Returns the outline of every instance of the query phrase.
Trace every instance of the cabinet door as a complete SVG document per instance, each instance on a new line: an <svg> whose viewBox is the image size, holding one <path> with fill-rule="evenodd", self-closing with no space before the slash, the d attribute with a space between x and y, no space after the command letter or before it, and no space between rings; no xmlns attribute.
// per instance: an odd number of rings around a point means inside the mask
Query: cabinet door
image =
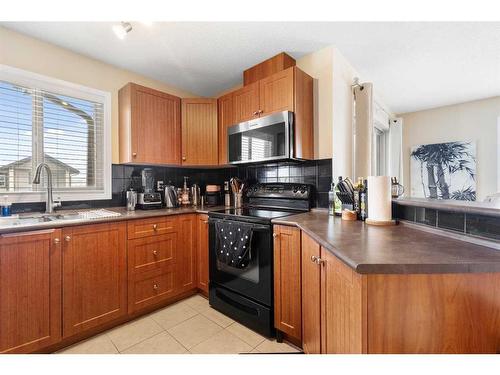
<svg viewBox="0 0 500 375"><path fill-rule="evenodd" d="M217 113L217 99L182 99L182 165L218 165L218 144Z"/></svg>
<svg viewBox="0 0 500 375"><path fill-rule="evenodd" d="M219 140L218 144L219 156L219 164L227 164L228 160L227 155L227 128L234 124L233 117L233 94L231 93L218 98L218 122Z"/></svg>
<svg viewBox="0 0 500 375"><path fill-rule="evenodd" d="M322 269L321 274L321 308L322 312L321 329L322 341L321 345L322 353L333 354L367 353L366 338L366 276L360 275L344 264L326 249L321 248Z"/></svg>
<svg viewBox="0 0 500 375"><path fill-rule="evenodd" d="M181 215L178 220L179 233L176 251L177 255L177 274L179 289L179 291L185 291L193 289L197 287L196 282L196 237L195 235L197 222L196 219L196 215Z"/></svg>
<svg viewBox="0 0 500 375"><path fill-rule="evenodd" d="M320 245L307 235L302 232L302 332L303 336L302 340L304 352L310 354L317 354L321 353L321 338L320 319L321 321L320 298L321 281L320 274L320 265L316 262L320 257Z"/></svg>
<svg viewBox="0 0 500 375"><path fill-rule="evenodd" d="M132 96L131 116L131 130L130 137L132 158L131 162L136 163L163 164L180 164L181 125L180 118L180 98L155 90L133 84L131 96Z"/></svg>
<svg viewBox="0 0 500 375"><path fill-rule="evenodd" d="M208 222L208 215L198 215L197 224L197 254L198 276L198 288L206 294L208 294L209 274L209 245Z"/></svg>
<svg viewBox="0 0 500 375"><path fill-rule="evenodd" d="M253 119L259 117L259 82L255 82L255 83L245 86L237 91L233 92L233 118L235 123L237 123Z"/></svg>
<svg viewBox="0 0 500 375"><path fill-rule="evenodd" d="M301 303L301 233L298 228L278 225L274 227L274 292L275 314L275 328L295 338L300 341L302 334L301 320L302 320Z"/></svg>
<svg viewBox="0 0 500 375"><path fill-rule="evenodd" d="M63 230L63 336L67 337L85 330L113 320L126 314L127 310L126 245L126 223L110 223L67 228Z"/></svg>
<svg viewBox="0 0 500 375"><path fill-rule="evenodd" d="M259 111L260 109L260 116L264 116L275 112L288 111L294 111L294 86L293 82L294 78L294 66L259 81L259 88L260 92L259 96L260 104Z"/></svg>
<svg viewBox="0 0 500 375"><path fill-rule="evenodd" d="M0 236L0 353L29 353L60 341L61 337L61 260L60 229L36 232L13 234Z"/></svg>

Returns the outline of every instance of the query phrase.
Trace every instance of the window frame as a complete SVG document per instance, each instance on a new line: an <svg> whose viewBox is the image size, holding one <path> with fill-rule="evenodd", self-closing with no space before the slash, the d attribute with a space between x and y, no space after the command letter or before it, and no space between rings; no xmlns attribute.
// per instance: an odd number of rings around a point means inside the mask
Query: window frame
<svg viewBox="0 0 500 375"><path fill-rule="evenodd" d="M54 200L70 201L103 200L112 198L112 166L111 103L111 93L47 76L0 64L0 80L26 87L41 89L53 93L101 103L103 104L103 190L91 190L87 189L83 190L61 191L54 190ZM1 195L8 195L10 201L14 203L29 202L44 202L46 199L46 192L44 188L38 191L28 192L6 192Z"/></svg>

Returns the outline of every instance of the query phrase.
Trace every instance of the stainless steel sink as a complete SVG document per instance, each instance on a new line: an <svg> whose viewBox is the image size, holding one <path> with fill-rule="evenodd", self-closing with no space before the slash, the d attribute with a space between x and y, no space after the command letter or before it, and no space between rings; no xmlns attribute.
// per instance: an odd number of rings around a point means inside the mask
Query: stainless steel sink
<svg viewBox="0 0 500 375"><path fill-rule="evenodd" d="M55 214L38 214L26 216L22 215L18 217L4 217L0 218L0 227L28 226L43 223L58 221L77 220L82 218L80 214L71 212L73 213Z"/></svg>

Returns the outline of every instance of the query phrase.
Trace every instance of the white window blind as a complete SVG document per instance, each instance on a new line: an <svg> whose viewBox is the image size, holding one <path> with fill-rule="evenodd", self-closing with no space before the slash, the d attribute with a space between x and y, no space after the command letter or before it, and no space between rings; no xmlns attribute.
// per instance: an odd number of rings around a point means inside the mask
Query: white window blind
<svg viewBox="0 0 500 375"><path fill-rule="evenodd" d="M12 201L35 201L44 200L45 182L45 172L40 185L32 184L32 179L36 166L43 161L50 166L53 178L54 195L64 200L105 199L111 197L109 113L109 94L61 81L11 68L1 67L0 72L0 194L12 196Z"/></svg>

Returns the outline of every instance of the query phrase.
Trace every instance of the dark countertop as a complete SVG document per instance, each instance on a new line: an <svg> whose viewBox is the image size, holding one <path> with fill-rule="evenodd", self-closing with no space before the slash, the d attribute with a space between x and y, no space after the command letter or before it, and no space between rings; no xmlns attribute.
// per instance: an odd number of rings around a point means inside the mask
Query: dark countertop
<svg viewBox="0 0 500 375"><path fill-rule="evenodd" d="M467 273L500 272L500 250L496 250L492 247L483 246L421 230L411 226L402 224L394 226L372 226L359 221L343 221L338 217L329 216L326 210L314 210L308 213L290 216L273 220L274 224L294 225L298 227L357 272L363 274L381 273L386 274L435 273Z"/></svg>
<svg viewBox="0 0 500 375"><path fill-rule="evenodd" d="M93 219L59 220L19 226L3 226L0 219L0 235L5 234L57 228L71 226L130 220L150 218L154 217L174 215L194 213L199 213L204 214L210 211L224 209L224 206L206 207L195 207L190 206L186 207L145 210L136 209L135 211L127 211L125 207L119 207L103 208L106 210L121 214L119 216L107 217L103 218ZM56 214L74 213L78 211L93 211L93 209L87 210L58 210ZM18 216L23 217L27 217L41 214L31 213L25 213Z"/></svg>
<svg viewBox="0 0 500 375"><path fill-rule="evenodd" d="M393 203L405 206L412 206L430 208L440 210L459 212L463 212L473 214L486 215L500 217L500 207L496 206L492 203L486 202L475 202L451 200L440 200L425 198L421 198L401 197L403 198L392 199Z"/></svg>

